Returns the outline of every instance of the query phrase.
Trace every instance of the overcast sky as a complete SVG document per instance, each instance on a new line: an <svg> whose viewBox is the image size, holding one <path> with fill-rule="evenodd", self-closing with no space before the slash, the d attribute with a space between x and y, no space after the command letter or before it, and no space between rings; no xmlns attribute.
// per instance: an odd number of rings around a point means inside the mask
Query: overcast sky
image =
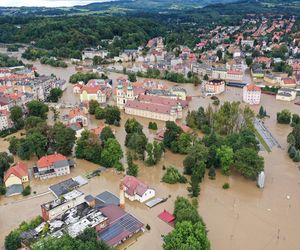
<svg viewBox="0 0 300 250"><path fill-rule="evenodd" d="M20 7L21 6L39 6L56 7L67 6L82 5L94 2L100 2L109 1L107 0L60 0L0 0L0 6L5 7L16 6Z"/></svg>

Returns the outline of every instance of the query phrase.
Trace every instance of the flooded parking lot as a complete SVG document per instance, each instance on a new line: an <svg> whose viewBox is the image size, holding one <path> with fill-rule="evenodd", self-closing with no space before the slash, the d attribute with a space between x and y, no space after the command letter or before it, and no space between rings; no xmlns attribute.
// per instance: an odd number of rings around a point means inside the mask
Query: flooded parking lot
<svg viewBox="0 0 300 250"><path fill-rule="evenodd" d="M294 113L300 114L299 106L289 103L276 101L274 96L263 95L261 103L270 117L265 120L265 125L282 147L282 149L274 147L271 153L261 152L265 159L265 165L266 181L264 190L258 189L255 183L234 174L229 177L222 176L218 171L216 180L210 180L206 177L202 183L199 199L199 212L203 218L209 230L208 234L213 250L227 249L232 250L244 250L262 249L273 250L300 249L300 240L298 234L300 226L300 173L295 164L288 157L286 153L286 138L291 129L288 125L280 125L276 123L276 113L285 108L290 110ZM161 237L171 231L172 227L166 224L156 216L165 209L172 212L177 195L187 196L187 184L165 184L160 181L163 174L162 165L174 165L183 172L182 162L185 157L167 152L160 163L154 167L146 167L139 161L139 178L157 191L157 197L163 198L171 196L167 201L151 209L142 204L126 201L126 210L131 213L144 223L151 225L151 230L145 233L133 244L128 249L136 250L141 249L161 249L162 242ZM54 198L52 194L45 194L39 197L26 199L22 197L0 198L0 241L3 245L5 235L23 221L28 220L40 214L40 205ZM108 190L118 195L119 182L123 176L109 169L98 177L92 178L88 184L80 189L87 194L97 194L103 191ZM76 160L77 166L72 170L71 175L42 181L36 179L31 182L32 190L40 194L48 191L48 186L71 177L88 173L98 168L100 166L81 160ZM187 90L189 95L195 96L190 105L189 110L197 109L200 105L206 107L213 102L208 98L200 97L200 87L189 84L181 84ZM53 73L63 79L67 79L76 70L72 65L66 69L59 69L33 62L40 73L49 74ZM221 103L225 101L242 101L242 90L228 87L225 94L220 95ZM123 114L121 127L115 128L117 140L124 146L125 135L124 124L128 116ZM73 97L71 84L63 97L63 101L75 103L79 100ZM145 134L152 140L153 134L147 129L150 119L136 118L145 126ZM0 143L0 151L6 151L9 143L1 138ZM90 127L96 127L100 122L92 118ZM223 191L222 186L225 182L229 183L231 188ZM108 76L115 80L120 74L113 73ZM260 106L253 106L253 110L257 113ZM29 162L29 167L32 167L36 159ZM158 127L162 128L164 123L158 121ZM175 83L165 82L170 86Z"/></svg>

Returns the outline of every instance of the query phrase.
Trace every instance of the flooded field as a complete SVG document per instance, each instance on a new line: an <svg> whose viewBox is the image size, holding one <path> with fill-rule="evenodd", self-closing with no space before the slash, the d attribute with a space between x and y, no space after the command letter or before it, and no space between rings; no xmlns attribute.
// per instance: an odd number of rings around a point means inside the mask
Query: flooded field
<svg viewBox="0 0 300 250"><path fill-rule="evenodd" d="M285 150L287 146L286 137L291 130L289 126L276 124L276 113L286 108L295 113L300 113L300 106L290 103L275 101L275 97L263 95L261 103L270 117L264 123L281 145L283 149L274 148L271 153L261 152L265 159L266 184L263 190L257 188L255 182L249 181L240 176L233 175L229 177L222 176L218 171L216 180L210 180L206 177L201 186L201 192L199 198L199 212L205 221L209 231L208 235L213 250L251 250L255 249L274 250L295 250L300 249L300 239L298 235L300 224L300 199L299 195L300 189L300 173L295 164L288 157ZM154 167L146 167L139 161L139 178L156 190L158 198L171 196L166 202L151 209L142 204L126 201L126 210L131 213L144 223L151 225L151 230L143 234L134 244L127 248L133 250L147 249L152 250L161 249L162 242L161 237L173 229L156 216L165 209L172 212L174 207L174 201L178 195L187 196L186 184L169 185L160 182L163 172L162 165L174 165L183 172L182 162L185 157L167 152L160 163ZM82 160L77 160L77 167L71 171L71 175L44 181L34 180L30 183L34 192L41 195L40 197L23 199L22 197L0 198L0 241L3 245L5 235L23 221L28 220L40 214L40 204L53 199L52 194L44 193L48 191L48 186L73 176L83 175L100 167ZM118 188L122 175L112 170L108 170L100 176L91 179L89 183L80 189L87 194L97 194L103 191L108 190L118 195ZM189 109L196 109L200 106L206 107L213 102L208 98L200 97L200 86L196 87L190 84L181 84L187 90L189 95L194 96ZM40 73L50 74L52 73L68 81L69 76L75 72L74 66L64 69L57 69L34 62ZM225 101L242 101L242 90L228 87L225 94L220 96L221 103ZM124 148L125 131L123 126L128 116L122 113L121 127L113 127L116 131L116 137ZM71 84L63 97L63 101L77 103L79 99L72 94ZM147 130L149 119L137 118L144 126L144 132L152 140L153 134ZM7 151L8 142L0 139L0 151ZM92 118L89 127L95 127L101 122ZM230 183L230 189L224 191L221 186L226 182ZM121 75L112 73L108 76L114 80ZM160 129L164 126L164 122L157 122ZM29 162L29 167L33 166L35 159ZM253 108L257 113L260 106L254 106ZM170 87L176 84L166 82ZM61 113L68 111L63 109Z"/></svg>

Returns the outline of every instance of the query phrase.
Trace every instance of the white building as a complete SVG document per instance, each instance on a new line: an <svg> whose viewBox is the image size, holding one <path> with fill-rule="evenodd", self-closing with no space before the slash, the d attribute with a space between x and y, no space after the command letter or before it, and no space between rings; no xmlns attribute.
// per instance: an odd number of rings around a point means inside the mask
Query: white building
<svg viewBox="0 0 300 250"><path fill-rule="evenodd" d="M205 85L205 90L206 94L217 95L223 93L225 90L225 81L221 80L219 80L215 79L215 80L208 81Z"/></svg>
<svg viewBox="0 0 300 250"><path fill-rule="evenodd" d="M228 80L241 82L243 79L244 74L243 73L242 71L234 70L229 70L227 73L226 79Z"/></svg>
<svg viewBox="0 0 300 250"><path fill-rule="evenodd" d="M243 89L243 101L246 103L253 105L259 104L260 103L261 93L261 88L257 86L254 84L247 84Z"/></svg>
<svg viewBox="0 0 300 250"><path fill-rule="evenodd" d="M129 199L130 201L134 201L136 200L142 203L154 197L155 197L155 190L150 188L145 184L133 176L128 176L128 175L124 177L123 182L122 182L125 194L125 197Z"/></svg>
<svg viewBox="0 0 300 250"><path fill-rule="evenodd" d="M122 85L121 81L120 81L117 88L116 93L117 106L121 109L123 109L125 106L128 100L133 100L138 96L135 96L133 88L131 85L126 86L128 87Z"/></svg>
<svg viewBox="0 0 300 250"><path fill-rule="evenodd" d="M296 91L293 89L286 88L283 88L279 89L276 95L276 100L287 101L292 101L296 99Z"/></svg>
<svg viewBox="0 0 300 250"><path fill-rule="evenodd" d="M82 58L83 60L88 59L92 59L96 56L98 56L104 59L105 58L108 56L108 51L104 50L91 49L87 49L82 52Z"/></svg>
<svg viewBox="0 0 300 250"><path fill-rule="evenodd" d="M9 117L10 115L9 111L5 110L0 110L0 131L10 128L12 125L12 124Z"/></svg>

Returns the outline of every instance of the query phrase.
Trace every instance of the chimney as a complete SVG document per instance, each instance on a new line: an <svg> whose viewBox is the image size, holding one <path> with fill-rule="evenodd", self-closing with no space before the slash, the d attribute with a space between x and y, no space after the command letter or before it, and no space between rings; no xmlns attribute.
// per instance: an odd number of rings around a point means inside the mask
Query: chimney
<svg viewBox="0 0 300 250"><path fill-rule="evenodd" d="M123 209L125 209L125 203L124 190L123 181L121 181L119 188L120 189L119 192L120 192L119 194L120 198L119 196L120 203L120 207Z"/></svg>

